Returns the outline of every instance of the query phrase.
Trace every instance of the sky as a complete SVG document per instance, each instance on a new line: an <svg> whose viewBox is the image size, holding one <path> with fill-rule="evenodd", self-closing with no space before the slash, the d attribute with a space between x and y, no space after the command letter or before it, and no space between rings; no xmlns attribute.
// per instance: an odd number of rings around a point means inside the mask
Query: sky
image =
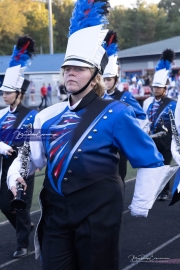
<svg viewBox="0 0 180 270"><path fill-rule="evenodd" d="M110 0L110 3L113 8L115 5L124 5L126 7L131 7L132 5L130 4L135 4L136 2L136 0ZM145 2L149 3L147 4L151 3L155 3L156 4L160 2L160 0L145 0Z"/></svg>

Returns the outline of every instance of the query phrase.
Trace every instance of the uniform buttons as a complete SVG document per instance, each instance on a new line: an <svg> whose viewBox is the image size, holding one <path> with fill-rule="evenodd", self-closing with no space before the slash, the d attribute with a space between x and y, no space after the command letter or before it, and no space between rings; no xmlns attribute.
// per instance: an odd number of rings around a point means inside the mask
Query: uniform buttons
<svg viewBox="0 0 180 270"><path fill-rule="evenodd" d="M74 156L74 159L77 160L79 158L76 156Z"/></svg>
<svg viewBox="0 0 180 270"><path fill-rule="evenodd" d="M95 133L98 131L95 129L92 131Z"/></svg>
<svg viewBox="0 0 180 270"><path fill-rule="evenodd" d="M92 136L88 136L88 139L91 140L92 138Z"/></svg>
<svg viewBox="0 0 180 270"><path fill-rule="evenodd" d="M82 152L82 150L80 149L76 150L79 152Z"/></svg>
<svg viewBox="0 0 180 270"><path fill-rule="evenodd" d="M68 170L68 173L71 174L73 172L70 170Z"/></svg>
<svg viewBox="0 0 180 270"><path fill-rule="evenodd" d="M65 178L64 177L64 181L67 181L69 179Z"/></svg>
<svg viewBox="0 0 180 270"><path fill-rule="evenodd" d="M109 113L112 113L113 111L114 110L109 110Z"/></svg>
<svg viewBox="0 0 180 270"><path fill-rule="evenodd" d="M105 116L102 118L106 120L107 118L107 116Z"/></svg>

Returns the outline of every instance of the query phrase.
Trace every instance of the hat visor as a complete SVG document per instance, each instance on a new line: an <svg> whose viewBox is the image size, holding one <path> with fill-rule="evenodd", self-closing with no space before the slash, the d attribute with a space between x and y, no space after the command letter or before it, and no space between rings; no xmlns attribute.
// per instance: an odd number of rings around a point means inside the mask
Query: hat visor
<svg viewBox="0 0 180 270"><path fill-rule="evenodd" d="M90 64L81 61L73 60L66 60L61 67L62 68L64 68L66 66L78 66L83 67L94 68L95 66L94 65L89 63Z"/></svg>
<svg viewBox="0 0 180 270"><path fill-rule="evenodd" d="M10 92L16 92L17 90L13 88L6 86L2 85L0 89L1 91Z"/></svg>
<svg viewBox="0 0 180 270"><path fill-rule="evenodd" d="M115 74L105 73L107 74L103 74L102 77L105 78L115 77L119 75Z"/></svg>
<svg viewBox="0 0 180 270"><path fill-rule="evenodd" d="M156 83L152 83L152 86L155 87L160 87L158 88L166 87L166 84Z"/></svg>

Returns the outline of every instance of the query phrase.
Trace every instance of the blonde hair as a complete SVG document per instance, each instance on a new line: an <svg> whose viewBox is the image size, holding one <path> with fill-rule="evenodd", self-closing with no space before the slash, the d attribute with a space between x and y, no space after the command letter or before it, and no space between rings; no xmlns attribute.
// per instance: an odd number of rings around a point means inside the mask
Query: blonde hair
<svg viewBox="0 0 180 270"><path fill-rule="evenodd" d="M98 73L94 79L93 82L94 80L96 84L95 85L93 90L97 93L96 94L100 96L101 97L104 95L105 91L105 86L102 76ZM93 75L95 71L95 69L90 69L92 74Z"/></svg>

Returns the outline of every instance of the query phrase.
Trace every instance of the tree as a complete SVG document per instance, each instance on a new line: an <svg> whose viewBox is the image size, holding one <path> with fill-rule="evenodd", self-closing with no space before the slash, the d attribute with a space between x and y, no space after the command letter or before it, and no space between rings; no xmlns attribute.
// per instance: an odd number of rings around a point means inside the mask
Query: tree
<svg viewBox="0 0 180 270"><path fill-rule="evenodd" d="M158 7L162 9L166 12L167 16L167 23L168 21L170 32L169 30L168 37L172 37L175 36L180 35L180 1L178 0L161 0L158 5Z"/></svg>
<svg viewBox="0 0 180 270"><path fill-rule="evenodd" d="M67 44L68 39L69 25L69 21L71 17L73 8L74 6L74 1L72 0L64 0L66 1L58 0L54 0L52 8L55 20L56 20L56 24L54 27L54 50L56 53L59 52L65 52Z"/></svg>
<svg viewBox="0 0 180 270"><path fill-rule="evenodd" d="M120 48L123 49L141 45L149 43L166 38L166 34L169 30L170 27L167 22L167 15L163 9L159 9L157 5L153 4L148 5L145 1L138 0L133 8L125 8L121 6L116 7L111 11L109 20L110 22L110 28L116 31L119 38Z"/></svg>
<svg viewBox="0 0 180 270"><path fill-rule="evenodd" d="M180 15L180 1L178 0L161 0L158 5L158 7L164 9L168 16L168 22L170 22L174 21L178 19Z"/></svg>
<svg viewBox="0 0 180 270"><path fill-rule="evenodd" d="M37 3L37 2L33 4L29 10L25 12L26 19L27 23L26 27L24 27L24 33L27 33L32 36L33 39L35 39L37 48L37 52L42 53L48 53L49 51L49 36L48 27L49 23L48 18L48 10L46 9L46 5L43 3ZM53 17L53 24L55 24L55 21Z"/></svg>
<svg viewBox="0 0 180 270"><path fill-rule="evenodd" d="M23 32L23 28L26 24L26 19L24 15L21 11L21 8L16 1L8 0L1 0L0 3L0 16L1 20L0 27L0 53L3 54L7 54L5 53L11 54L12 50L11 40L13 43L13 41L17 35L21 35Z"/></svg>

